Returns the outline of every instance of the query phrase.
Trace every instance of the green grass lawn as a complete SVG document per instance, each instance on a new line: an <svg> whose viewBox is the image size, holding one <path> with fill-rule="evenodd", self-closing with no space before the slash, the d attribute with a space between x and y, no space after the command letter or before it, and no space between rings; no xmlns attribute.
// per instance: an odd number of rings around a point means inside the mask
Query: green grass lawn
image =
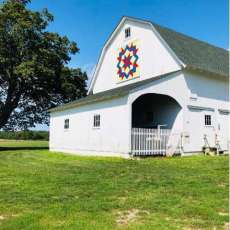
<svg viewBox="0 0 230 230"><path fill-rule="evenodd" d="M27 140L29 141L19 140L10 140L0 139L0 149L1 147L16 148L21 148L34 147L32 148L41 147L48 147L48 141L33 141Z"/></svg>
<svg viewBox="0 0 230 230"><path fill-rule="evenodd" d="M0 151L0 229L18 230L23 229L57 229L96 230L119 229L165 229L227 229L228 215L228 157L224 156L214 157L204 156L165 158L150 158L139 160L129 160L117 158L85 157L80 157L56 153L51 153L47 150L23 150ZM30 146L34 144L24 143Z"/></svg>

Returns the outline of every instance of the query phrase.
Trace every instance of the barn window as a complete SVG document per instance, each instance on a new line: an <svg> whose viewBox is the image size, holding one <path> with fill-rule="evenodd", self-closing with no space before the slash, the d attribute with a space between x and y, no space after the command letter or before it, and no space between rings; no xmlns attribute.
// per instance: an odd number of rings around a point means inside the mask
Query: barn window
<svg viewBox="0 0 230 230"><path fill-rule="evenodd" d="M127 38L131 36L131 31L130 27L129 27L125 29L125 38Z"/></svg>
<svg viewBox="0 0 230 230"><path fill-rule="evenodd" d="M100 116L101 115L97 114L95 115L94 116L94 121L93 126L98 128L99 126L100 128Z"/></svg>
<svg viewBox="0 0 230 230"><path fill-rule="evenodd" d="M65 119L64 122L64 129L69 129L69 119Z"/></svg>
<svg viewBox="0 0 230 230"><path fill-rule="evenodd" d="M212 122L211 121L211 115L205 115L205 126L211 126Z"/></svg>

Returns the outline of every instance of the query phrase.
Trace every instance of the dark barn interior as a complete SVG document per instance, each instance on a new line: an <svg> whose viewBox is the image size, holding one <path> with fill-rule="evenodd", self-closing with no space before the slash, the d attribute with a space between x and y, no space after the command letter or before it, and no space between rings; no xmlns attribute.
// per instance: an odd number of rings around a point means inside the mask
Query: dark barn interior
<svg viewBox="0 0 230 230"><path fill-rule="evenodd" d="M132 107L132 127L135 128L157 128L158 125L162 125L161 128L164 128L171 129L177 116L177 115L181 109L180 105L176 102L173 98L166 95L154 94L150 93L152 94L145 94L139 97L133 102Z"/></svg>

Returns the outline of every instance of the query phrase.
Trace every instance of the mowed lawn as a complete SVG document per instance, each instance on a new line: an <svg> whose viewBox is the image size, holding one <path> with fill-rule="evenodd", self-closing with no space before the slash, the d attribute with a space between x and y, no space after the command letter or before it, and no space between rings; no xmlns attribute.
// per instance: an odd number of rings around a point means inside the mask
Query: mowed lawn
<svg viewBox="0 0 230 230"><path fill-rule="evenodd" d="M0 139L0 151L1 149L1 148L5 148L18 149L22 148L23 149L30 148L34 149L39 148L48 148L48 142L46 141L34 141L14 140L8 140Z"/></svg>
<svg viewBox="0 0 230 230"><path fill-rule="evenodd" d="M20 148L8 151L0 151L0 229L18 230L23 229L64 229L91 230L128 229L186 229L228 229L228 156L215 157L203 156L164 158L149 158L138 160L130 160L117 158L81 157L59 153L52 153L46 150ZM29 144L25 142L24 145L32 147L39 142ZM14 146L20 143L11 142ZM48 145L42 142L43 147ZM23 147L23 141L19 146Z"/></svg>

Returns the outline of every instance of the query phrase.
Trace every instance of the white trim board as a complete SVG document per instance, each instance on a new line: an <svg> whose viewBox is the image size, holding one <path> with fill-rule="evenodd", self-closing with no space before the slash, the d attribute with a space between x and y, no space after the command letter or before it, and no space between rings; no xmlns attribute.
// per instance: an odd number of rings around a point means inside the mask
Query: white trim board
<svg viewBox="0 0 230 230"><path fill-rule="evenodd" d="M189 109L198 110L215 111L215 109L210 107L199 106L193 105L187 105L187 106Z"/></svg>

